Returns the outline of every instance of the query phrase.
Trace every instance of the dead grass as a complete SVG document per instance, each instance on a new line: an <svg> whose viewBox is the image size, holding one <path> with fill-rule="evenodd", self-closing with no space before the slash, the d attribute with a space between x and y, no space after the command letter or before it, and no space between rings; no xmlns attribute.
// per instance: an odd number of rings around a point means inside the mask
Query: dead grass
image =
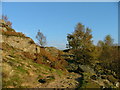
<svg viewBox="0 0 120 90"><path fill-rule="evenodd" d="M57 58L52 56L50 53L45 51L45 48L40 48L41 53L40 54L45 57L46 57L51 61L56 61Z"/></svg>
<svg viewBox="0 0 120 90"><path fill-rule="evenodd" d="M8 31L6 31L2 30L2 35L11 36L24 37L26 37L25 34L24 34L20 32L16 32L12 31L14 32Z"/></svg>
<svg viewBox="0 0 120 90"><path fill-rule="evenodd" d="M34 58L34 55L33 55L28 52L22 52L22 53L26 58L34 60L35 56Z"/></svg>
<svg viewBox="0 0 120 90"><path fill-rule="evenodd" d="M64 70L66 65L67 65L67 63L61 56L61 52L58 52L58 56L56 57L54 57L51 55L52 54L46 51L45 50L44 48L39 49L41 50L41 54L40 52L41 56L47 57L45 58L48 59L50 62L51 60L51 62L50 66L56 69L60 69ZM54 51L53 50L53 52L54 52Z"/></svg>

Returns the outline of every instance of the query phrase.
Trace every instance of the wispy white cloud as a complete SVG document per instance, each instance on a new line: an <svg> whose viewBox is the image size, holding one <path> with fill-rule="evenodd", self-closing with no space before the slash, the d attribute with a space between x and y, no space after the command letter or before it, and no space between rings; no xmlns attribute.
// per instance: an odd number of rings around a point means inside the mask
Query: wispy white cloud
<svg viewBox="0 0 120 90"><path fill-rule="evenodd" d="M66 49L66 43L64 42L52 41L51 41L46 44L50 47L55 47L61 50Z"/></svg>

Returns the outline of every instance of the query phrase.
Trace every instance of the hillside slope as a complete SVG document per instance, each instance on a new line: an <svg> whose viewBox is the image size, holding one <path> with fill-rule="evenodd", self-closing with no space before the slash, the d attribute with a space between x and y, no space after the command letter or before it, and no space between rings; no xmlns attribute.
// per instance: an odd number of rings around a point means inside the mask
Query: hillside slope
<svg viewBox="0 0 120 90"><path fill-rule="evenodd" d="M52 48L49 47L43 48L35 44L33 40L30 38L25 36L24 34L16 32L11 28L7 26L3 23L4 24L2 30L1 28L2 34L2 39L0 43L2 44L2 46L0 50L1 53L2 51L2 64L3 68L2 73L2 87L5 88L76 88L79 84L79 77L80 79L81 75L75 73L71 73L69 72L65 69L65 65L67 65L67 62L58 55L62 53L62 51L56 49L52 47Z"/></svg>
<svg viewBox="0 0 120 90"><path fill-rule="evenodd" d="M0 24L0 30L2 33L2 35L0 35L1 40L0 43L2 46L0 46L0 52L2 55L2 67L3 65L2 72L2 87L5 88L78 88L76 89L83 88L119 88L120 86L120 82L115 72L102 68L102 67L101 63L96 60L92 65L86 64L81 64L75 60L74 59L75 55L71 52L71 49L69 49L61 51L54 47L41 47L35 44L35 42L29 37L20 32L17 32L6 24L7 23L3 22L1 23Z"/></svg>
<svg viewBox="0 0 120 90"><path fill-rule="evenodd" d="M3 44L3 59L2 63L3 67L3 87L6 88L15 88L13 87L20 88L24 87L31 88L40 87L38 88L49 87L49 88L53 87L55 88L60 87L58 88L62 87L66 88L67 87L74 87L74 88L80 83L74 79L76 79L80 77L80 75L74 73L70 73L59 70L54 69L50 67L46 66L45 65L36 63L32 60L27 58L23 55L21 50L16 49L4 43Z"/></svg>

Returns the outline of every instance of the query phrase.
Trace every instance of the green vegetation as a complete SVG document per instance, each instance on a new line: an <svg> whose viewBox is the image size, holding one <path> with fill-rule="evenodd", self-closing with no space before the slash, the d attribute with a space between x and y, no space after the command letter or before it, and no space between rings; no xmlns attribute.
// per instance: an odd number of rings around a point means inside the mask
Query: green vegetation
<svg viewBox="0 0 120 90"><path fill-rule="evenodd" d="M27 57L27 55L31 56L30 53L25 54L24 52L19 50L19 49L14 48L5 43L1 43L4 45L3 48L3 54L6 54L4 55L3 56L3 86L4 88L8 87L7 88L11 87L22 88L29 88L38 87L35 85L39 85L40 84L39 80L41 80L41 79L45 81L45 83L49 83L53 82L56 78L55 79L56 74L59 78L60 77L64 75L63 71L59 70L57 70L48 66L43 64L39 64L35 62L34 61L32 58ZM9 48L9 53L8 51Z"/></svg>
<svg viewBox="0 0 120 90"><path fill-rule="evenodd" d="M92 36L91 31L92 33L92 30L88 28L84 28L86 27L80 23L78 23L75 29L75 31L67 36L68 43L67 47L69 48L66 52L47 47L48 48L42 47L44 46L46 42L46 38L40 31L38 32L36 37L40 46L36 45L35 44L33 40L32 40L28 42L30 45L34 45L36 52L35 53L27 52L11 46L7 43L3 42L2 44L2 48L3 54L2 53L3 61L3 73L2 71L3 79L3 87L6 88L26 88L43 87L41 86L47 87L44 85L49 85L50 83L54 84L61 84L62 82L68 85L69 87L73 85L74 87L83 88L101 88L99 87L112 88L120 87L115 84L120 82L120 72L118 72L120 69L120 57L119 55L120 51L120 47L112 42L114 41L110 35L107 35L103 41L102 40L98 41L98 44L96 45L93 44ZM8 31L2 30L2 34L8 36L15 36L23 38L29 38L24 35L24 34L17 32L13 29L11 27L12 24L8 23L8 25L3 23L2 26ZM74 81L74 83L78 81L79 83L79 87L77 83L74 86L72 82ZM74 80L73 79L73 77L77 76L81 75L81 77L74 78ZM8 22L6 17L4 17L5 22ZM58 83L59 79L63 79L63 80ZM37 51L39 48L39 54ZM65 85L61 85L62 88ZM55 86L58 87L57 85Z"/></svg>
<svg viewBox="0 0 120 90"><path fill-rule="evenodd" d="M72 51L75 56L75 60L76 60L81 63L84 64L89 63L89 61L93 59L93 56L90 54L94 51L92 50L93 48L92 40L90 39L92 39L91 30L89 28L85 28L84 25L83 25L79 23L78 23L75 29L75 30L72 34L68 34L67 38L68 40L68 46L71 50L72 48Z"/></svg>
<svg viewBox="0 0 120 90"><path fill-rule="evenodd" d="M103 87L112 87L116 84L114 83L119 81L118 80L120 79L119 75L120 77L119 69L120 71L120 58L118 54L120 51L119 46L113 43L113 41L114 41L110 35L106 35L104 41L99 40L97 46L92 43L92 37L91 30L89 28L85 28L85 26L80 23L78 23L76 27L74 32L72 34L68 34L68 37L67 35L68 42L67 46L71 51L73 55L74 53L74 63L71 64L69 61L68 64L69 62L68 66L69 65L68 67L72 67L71 66L74 68L68 68L75 72L77 71L79 73L80 73L79 71L84 71L83 77L84 75L83 82L83 83L81 87L85 87L84 86L88 88L92 87L96 87L100 86L96 84L96 86L90 86L94 83L91 81L86 84L86 80L90 80L92 79L97 81L98 79L96 78L100 78L101 82L105 82L103 81L102 81L100 76L105 75L106 75L108 82L103 84L107 85ZM88 67L83 68L82 65L86 66L87 64L91 69L92 67L96 75L91 75L91 73L89 73L92 72ZM115 84L111 84L112 83L113 83Z"/></svg>
<svg viewBox="0 0 120 90"><path fill-rule="evenodd" d="M87 82L89 83L84 82L82 87L80 88L100 88L100 86L98 84L91 81Z"/></svg>
<svg viewBox="0 0 120 90"><path fill-rule="evenodd" d="M18 70L23 73L26 73L28 71L23 68L25 67L19 66L18 66L17 69Z"/></svg>

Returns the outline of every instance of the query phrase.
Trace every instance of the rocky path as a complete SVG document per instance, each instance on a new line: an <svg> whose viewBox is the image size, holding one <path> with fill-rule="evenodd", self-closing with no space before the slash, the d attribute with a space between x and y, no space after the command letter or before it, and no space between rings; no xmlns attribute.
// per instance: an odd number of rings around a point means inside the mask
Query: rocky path
<svg viewBox="0 0 120 90"><path fill-rule="evenodd" d="M78 80L81 76L81 75L75 73L71 73L63 76L59 76L55 75L55 80L50 82L51 83L47 83L40 85L39 89L40 88L42 88L40 87L45 88L75 88L80 84Z"/></svg>

